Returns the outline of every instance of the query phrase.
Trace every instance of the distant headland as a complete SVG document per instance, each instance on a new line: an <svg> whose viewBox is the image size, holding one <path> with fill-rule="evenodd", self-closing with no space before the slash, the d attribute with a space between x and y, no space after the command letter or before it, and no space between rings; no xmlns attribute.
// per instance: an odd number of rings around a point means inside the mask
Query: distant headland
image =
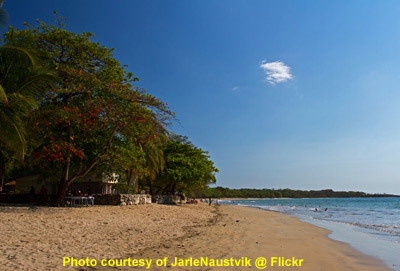
<svg viewBox="0 0 400 271"><path fill-rule="evenodd" d="M355 191L333 191L332 189L318 190L308 190L310 191L303 190L281 189L253 189L247 188L237 189L233 189L221 187L217 187L213 188L207 188L203 193L203 197L224 198L350 198L357 197L361 198L366 197L400 197L400 195L375 193L376 194L371 194L363 192Z"/></svg>

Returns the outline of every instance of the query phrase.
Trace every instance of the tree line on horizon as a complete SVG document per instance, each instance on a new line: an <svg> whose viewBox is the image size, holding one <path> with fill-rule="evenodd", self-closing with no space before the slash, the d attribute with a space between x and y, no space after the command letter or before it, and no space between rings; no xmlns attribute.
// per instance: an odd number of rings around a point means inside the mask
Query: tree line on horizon
<svg viewBox="0 0 400 271"><path fill-rule="evenodd" d="M216 187L214 188L207 188L198 196L200 197L209 198L207 197L218 198L342 198L365 197L392 197L397 195L383 194L369 194L364 192L352 191L333 191L332 189L318 190L312 190L308 191L302 190L280 189L251 189L247 188L237 189L233 189L222 187Z"/></svg>
<svg viewBox="0 0 400 271"><path fill-rule="evenodd" d="M194 189L200 191L209 184L217 182L214 174L218 171L207 152L197 147L186 137L174 134L170 129L172 123L175 119L175 115L168 105L136 85L139 80L113 57L112 50L92 41L93 34L86 32L78 34L65 30L64 19L56 14L56 25L50 25L38 20L36 27L24 23L25 29L19 30L12 27L4 34L0 48L0 192L6 178L26 174L39 174L42 180L52 179L58 182L58 191L53 204L60 203L71 184L89 174L101 176L119 176L120 189L132 190L145 189L152 193L173 193L177 191L187 192ZM3 22L5 12L1 10L0 16Z"/></svg>

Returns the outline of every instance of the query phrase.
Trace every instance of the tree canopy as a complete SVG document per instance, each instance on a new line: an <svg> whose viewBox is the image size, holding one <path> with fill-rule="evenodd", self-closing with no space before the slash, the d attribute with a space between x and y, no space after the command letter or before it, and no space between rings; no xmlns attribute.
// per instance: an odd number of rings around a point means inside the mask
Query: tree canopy
<svg viewBox="0 0 400 271"><path fill-rule="evenodd" d="M46 59L51 69L57 72L58 78L56 86L39 97L40 110L35 113L35 121L32 126L32 158L35 164L51 171L52 177L61 179L58 200L64 195L69 184L91 172L101 171L101 173L122 171L129 166L136 166L139 171L143 169L139 160L144 159L144 153L140 145L147 141L154 140L158 135L167 133L166 127L174 116L166 105L142 89L134 86L138 79L116 60L112 57L112 50L91 41L92 33L75 34L62 28L62 23L57 26L41 22L34 28L30 26L24 30L12 29L4 35L7 42L23 44L28 47L34 48L42 59Z"/></svg>
<svg viewBox="0 0 400 271"><path fill-rule="evenodd" d="M216 183L215 175L218 171L207 152L195 146L185 136L172 135L167 145L163 150L165 163L165 168L163 172L156 177L153 190L159 193L171 193L177 191L187 192L204 189L208 184Z"/></svg>
<svg viewBox="0 0 400 271"><path fill-rule="evenodd" d="M184 190L203 188L210 183L216 183L214 173L218 171L209 158L208 153L196 147L186 137L170 135L168 128L174 118L174 114L166 104L136 85L139 80L113 57L113 50L92 41L94 34L86 32L77 34L64 29L64 20L56 14L57 24L51 25L38 21L36 26L25 24L26 28L22 30L11 28L4 36L4 42L10 46L18 45L22 48L29 48L42 61L38 69L23 67L18 79L2 72L1 85L10 84L18 85L19 80L27 80L36 75L44 77L48 71L52 74L52 85L43 85L47 82L38 80L30 86L34 90L41 90L28 97L34 102L27 109L17 108L18 114L24 117L24 133L29 134L29 140L24 148L27 159L33 171L38 172L44 178L50 179L60 182L55 202L60 202L71 183L90 174L113 174L121 177L119 181L132 185L131 179L144 179L159 192L172 192L177 189ZM7 98L4 91L0 91L0 99L4 104ZM7 137L6 131L1 131L0 139ZM15 119L11 123L18 124L19 120Z"/></svg>

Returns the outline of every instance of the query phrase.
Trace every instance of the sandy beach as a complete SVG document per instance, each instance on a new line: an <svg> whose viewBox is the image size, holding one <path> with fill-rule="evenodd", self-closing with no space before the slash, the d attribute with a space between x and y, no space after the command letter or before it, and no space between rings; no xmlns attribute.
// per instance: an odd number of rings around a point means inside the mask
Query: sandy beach
<svg viewBox="0 0 400 271"><path fill-rule="evenodd" d="M257 209L235 206L199 204L195 205L171 206L151 204L135 206L97 206L85 208L63 208L16 206L0 206L0 225L1 239L0 270L147 270L207 270L261 270L255 266L257 258L264 257L267 261L266 265L259 259L260 268L264 264L266 270L390 270L378 260L360 253L344 243L334 241L328 238L329 231L322 229L289 216ZM213 261L224 263L225 267L199 266L201 258L211 266ZM71 257L81 262L84 266L71 266ZM126 266L115 266L119 263Z"/></svg>

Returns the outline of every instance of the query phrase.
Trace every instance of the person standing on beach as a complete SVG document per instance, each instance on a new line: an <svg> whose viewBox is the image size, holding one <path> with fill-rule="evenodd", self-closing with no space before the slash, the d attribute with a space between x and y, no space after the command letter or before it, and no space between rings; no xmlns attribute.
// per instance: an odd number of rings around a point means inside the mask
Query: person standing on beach
<svg viewBox="0 0 400 271"><path fill-rule="evenodd" d="M212 200L210 196L209 199L209 206L211 206Z"/></svg>

